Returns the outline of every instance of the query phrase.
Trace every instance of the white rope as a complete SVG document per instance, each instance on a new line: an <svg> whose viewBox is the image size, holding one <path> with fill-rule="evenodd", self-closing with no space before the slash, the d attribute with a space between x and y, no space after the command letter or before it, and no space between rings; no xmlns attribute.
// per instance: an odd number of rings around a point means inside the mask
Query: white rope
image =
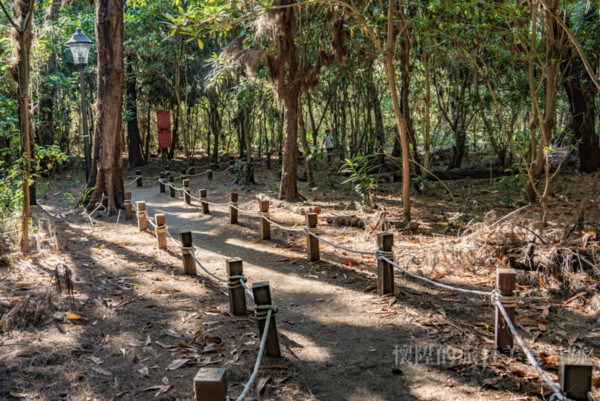
<svg viewBox="0 0 600 401"><path fill-rule="evenodd" d="M229 280L225 279L224 279L212 273L207 269L203 266L197 258L193 251L190 251L190 253L192 256L192 257L198 266L203 270L210 276L215 279L222 282L226 282Z"/></svg>
<svg viewBox="0 0 600 401"><path fill-rule="evenodd" d="M246 284L244 280L240 279L240 282L242 286L245 290L248 295L251 299L254 299L253 293L252 292Z"/></svg>
<svg viewBox="0 0 600 401"><path fill-rule="evenodd" d="M301 230L320 240L336 248L341 249L347 252L364 255L370 255L374 257L375 253L366 251L361 251L348 248L344 247L340 245L329 241L311 231L306 227Z"/></svg>
<svg viewBox="0 0 600 401"><path fill-rule="evenodd" d="M260 215L256 212L250 210L242 209L235 205L231 203L229 203L229 207L230 206L242 213L250 215L252 215L260 217Z"/></svg>
<svg viewBox="0 0 600 401"><path fill-rule="evenodd" d="M287 227L277 223L266 216L269 214L263 214L261 213L263 212L259 213L259 217L264 219L269 222L275 226L287 231L294 232L299 232L303 231L303 228L299 228Z"/></svg>
<svg viewBox="0 0 600 401"><path fill-rule="evenodd" d="M526 345L510 319L506 310L500 299L498 290L492 293L491 299L492 303L496 306L502 315L511 332L526 355L529 362L534 368L542 379L550 386L554 393L551 399L563 401L570 401L567 397L563 395L560 389L546 374L541 367L536 359Z"/></svg>
<svg viewBox="0 0 600 401"><path fill-rule="evenodd" d="M138 178L138 177L142 177L140 176L136 176L136 178L135 178L131 181L124 184L124 186L128 186L132 184L137 182Z"/></svg>
<svg viewBox="0 0 600 401"><path fill-rule="evenodd" d="M167 227L168 226L165 226L165 230L169 238L173 243L176 247L181 248L182 248L182 245L176 240L173 237Z"/></svg>
<svg viewBox="0 0 600 401"><path fill-rule="evenodd" d="M246 397L249 390L255 380L259 370L261 364L267 337L270 326L270 322L273 310L269 309L266 316L266 320L263 332L263 336L261 340L259 351L253 372L240 395L235 401L242 401Z"/></svg>
<svg viewBox="0 0 600 401"><path fill-rule="evenodd" d="M104 193L102 195L102 198L100 202L96 203L96 208L90 213L87 216L92 226L93 226L93 220L91 216L95 213L102 207L104 211L106 208L103 204L104 200L107 199Z"/></svg>
<svg viewBox="0 0 600 401"><path fill-rule="evenodd" d="M472 290L445 284L432 280L414 273L401 266L397 264L392 260L387 257L382 255L381 251L377 250L375 254L376 258L387 262L398 268L408 275L412 277L426 282L433 285L449 290L478 295L488 296L492 296L493 292L489 291Z"/></svg>

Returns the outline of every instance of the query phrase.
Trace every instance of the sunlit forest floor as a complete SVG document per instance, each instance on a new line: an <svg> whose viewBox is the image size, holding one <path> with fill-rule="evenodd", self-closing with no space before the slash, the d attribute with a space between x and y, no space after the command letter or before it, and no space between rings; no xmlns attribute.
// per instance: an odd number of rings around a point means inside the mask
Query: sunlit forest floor
<svg viewBox="0 0 600 401"><path fill-rule="evenodd" d="M40 186L42 206L33 208L39 228L35 235L37 251L27 256L12 252L0 268L0 316L4 316L0 333L0 399L55 400L194 400L192 381L199 367L228 367L229 396L235 399L250 376L260 341L253 315L238 319L230 315L227 288L198 269L198 277L183 275L181 251L170 243L168 252L158 250L152 232L138 232L135 221L119 216L87 215L72 206L73 195L84 191L80 177L62 170L47 187ZM156 179L144 179L144 187L128 186L134 201L146 201L149 218L163 212L172 235L191 230L197 258L212 272L225 278L225 259L241 257L248 282L270 281L272 298L278 307L277 320L283 358L265 359L250 398L268 400L545 400L552 394L518 350L508 356L494 351L494 312L489 299L436 288L395 272L395 296L377 297L375 288L376 258L358 255L321 243L321 262L307 263L305 234L272 227L272 240L260 241L257 217L241 214L237 225L229 224L228 206L211 206L209 215L203 215L197 201L185 206L180 194L175 198L160 192ZM498 267L517 267L517 325L528 346L555 381L559 361L569 355L589 355L597 372L600 362L594 349L600 345L598 278L598 252L600 220L599 174L561 173L552 183L548 226L541 225L542 209L522 203L515 180L509 177L446 181L447 189L433 178L424 183L423 193L413 193L413 222L403 224L399 182L380 182L375 210L363 212L357 197L333 164L321 163L316 172L316 190L300 182L300 191L310 201L291 203L277 200L279 168L267 169L262 161L255 171L256 185L236 186L231 170L210 181L204 176L190 178L192 192L205 188L210 202L228 202L230 192L238 192L240 208L258 211L257 198L271 200L271 218L287 227L303 227L305 208L319 206L319 235L348 248L374 252L377 232L394 232L396 261L419 275L466 288L492 290ZM152 164L141 169L145 177L158 176L159 166ZM63 278L71 273L72 293ZM125 181L134 179L134 170L128 170ZM63 285L57 292L56 273Z"/></svg>

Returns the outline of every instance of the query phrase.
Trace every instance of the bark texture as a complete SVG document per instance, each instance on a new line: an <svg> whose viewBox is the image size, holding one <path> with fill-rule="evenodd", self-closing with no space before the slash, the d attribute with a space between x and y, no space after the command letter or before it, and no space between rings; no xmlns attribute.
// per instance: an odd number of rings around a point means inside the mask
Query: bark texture
<svg viewBox="0 0 600 401"><path fill-rule="evenodd" d="M98 0L96 4L96 34L98 47L97 101L95 105L95 121L92 171L87 186L94 189L87 210L94 209L96 202L102 202L104 194L107 209L110 215L123 206L124 191L122 173L123 135L123 127L121 114L123 105L124 72L123 41L124 28L123 21L124 0Z"/></svg>

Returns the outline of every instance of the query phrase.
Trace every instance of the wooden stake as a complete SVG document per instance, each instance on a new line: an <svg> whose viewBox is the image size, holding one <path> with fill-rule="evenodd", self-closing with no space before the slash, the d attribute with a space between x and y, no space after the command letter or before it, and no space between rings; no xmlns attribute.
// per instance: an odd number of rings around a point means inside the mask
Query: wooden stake
<svg viewBox="0 0 600 401"><path fill-rule="evenodd" d="M262 240L267 240L271 239L270 222L264 218L269 216L268 212L269 210L269 200L259 200L259 211L261 215L260 220L260 236Z"/></svg>
<svg viewBox="0 0 600 401"><path fill-rule="evenodd" d="M377 289L378 295L393 294L394 292L394 270L393 265L386 261L378 259L377 264ZM380 233L377 238L379 250L390 256L386 256L388 259L393 260L393 256L387 252L392 252L394 238L392 233Z"/></svg>
<svg viewBox="0 0 600 401"><path fill-rule="evenodd" d="M247 316L247 311L245 291L244 287L240 283L240 278L230 278L233 276L243 276L243 261L238 258L236 259L230 259L226 260L227 273L229 277L228 289L229 293L230 312L235 316Z"/></svg>
<svg viewBox="0 0 600 401"><path fill-rule="evenodd" d="M200 368L194 379L194 385L195 401L225 401L227 394L227 386L226 368Z"/></svg>
<svg viewBox="0 0 600 401"><path fill-rule="evenodd" d="M141 170L136 170L137 187L142 187L143 185L142 178L142 174Z"/></svg>
<svg viewBox="0 0 600 401"><path fill-rule="evenodd" d="M231 193L230 196L230 224L237 224L238 222L238 210L233 207L234 206L238 207L238 194L236 193Z"/></svg>
<svg viewBox="0 0 600 401"><path fill-rule="evenodd" d="M137 204L137 210L138 228L139 232L142 232L147 230L146 212L146 205L144 201L138 201Z"/></svg>
<svg viewBox="0 0 600 401"><path fill-rule="evenodd" d="M513 337L509 328L497 307L496 306L495 323L495 339L497 349L502 352L510 352L513 346ZM514 291L516 283L516 271L513 269L500 268L502 269L497 269L497 288L500 292L501 296L509 297L514 296ZM516 302L502 302L511 321L514 321Z"/></svg>
<svg viewBox="0 0 600 401"><path fill-rule="evenodd" d="M199 192L199 196L201 200L202 209L202 213L205 214L209 214L209 207L208 203L206 203L207 192L206 189L200 189Z"/></svg>
<svg viewBox="0 0 600 401"><path fill-rule="evenodd" d="M195 166L193 165L190 167L189 167L188 171L190 175L194 175L195 173Z"/></svg>
<svg viewBox="0 0 600 401"><path fill-rule="evenodd" d="M124 200L125 210L126 220L131 220L132 218L132 209L131 198L131 194L132 193L128 192L124 194Z"/></svg>
<svg viewBox="0 0 600 401"><path fill-rule="evenodd" d="M182 181L184 189L184 200L185 204L191 204L190 190L189 185L189 179L183 179Z"/></svg>
<svg viewBox="0 0 600 401"><path fill-rule="evenodd" d="M307 255L309 262L315 262L320 261L319 239L309 233L306 233ZM315 213L306 213L306 221L307 227L309 231L316 231L318 220L318 215Z"/></svg>
<svg viewBox="0 0 600 401"><path fill-rule="evenodd" d="M191 254L192 242L192 232L185 232L181 234L181 242L183 247L182 250L184 269L184 274L196 275L196 269L195 262Z"/></svg>
<svg viewBox="0 0 600 401"><path fill-rule="evenodd" d="M186 179L187 177L187 170L186 168L182 168L181 170L181 174L180 174L182 179Z"/></svg>
<svg viewBox="0 0 600 401"><path fill-rule="evenodd" d="M280 357L281 355L279 341L274 313L271 314L270 324L266 342L265 351L267 356L274 357ZM259 282L253 284L252 288L256 305L272 305L269 283L267 282ZM262 339L266 321L265 316L267 311L262 309L257 309L258 314L257 319L260 334ZM262 314L262 320L260 317Z"/></svg>
<svg viewBox="0 0 600 401"><path fill-rule="evenodd" d="M159 183L160 193L165 193L165 186L163 183L165 178L165 174L161 172L160 174L159 172Z"/></svg>
<svg viewBox="0 0 600 401"><path fill-rule="evenodd" d="M158 249L165 250L167 249L167 237L165 225L165 214L155 214L156 231L157 245Z"/></svg>
<svg viewBox="0 0 600 401"><path fill-rule="evenodd" d="M175 179L173 175L169 175L169 180L170 188L169 186L170 193L170 197L173 198L175 197L175 193L174 184Z"/></svg>
<svg viewBox="0 0 600 401"><path fill-rule="evenodd" d="M559 369L559 379L560 387L566 397L575 400L588 400L588 394L591 390L592 384L592 376L593 366L590 360L582 356L578 358L571 356L560 362Z"/></svg>
<svg viewBox="0 0 600 401"><path fill-rule="evenodd" d="M210 181L214 180L213 179L213 172L210 168L207 172L207 179Z"/></svg>

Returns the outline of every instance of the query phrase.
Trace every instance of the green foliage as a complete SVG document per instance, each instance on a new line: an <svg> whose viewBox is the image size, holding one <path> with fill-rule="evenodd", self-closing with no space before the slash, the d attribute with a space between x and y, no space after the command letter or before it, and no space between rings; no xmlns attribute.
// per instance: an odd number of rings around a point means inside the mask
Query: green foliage
<svg viewBox="0 0 600 401"><path fill-rule="evenodd" d="M362 204L369 209L375 206L374 199L374 192L378 186L374 173L378 169L378 165L372 163L376 155L360 155L351 159L347 158L345 159L344 164L339 171L343 174L348 174L351 176L342 183L351 183L355 192L360 196Z"/></svg>

